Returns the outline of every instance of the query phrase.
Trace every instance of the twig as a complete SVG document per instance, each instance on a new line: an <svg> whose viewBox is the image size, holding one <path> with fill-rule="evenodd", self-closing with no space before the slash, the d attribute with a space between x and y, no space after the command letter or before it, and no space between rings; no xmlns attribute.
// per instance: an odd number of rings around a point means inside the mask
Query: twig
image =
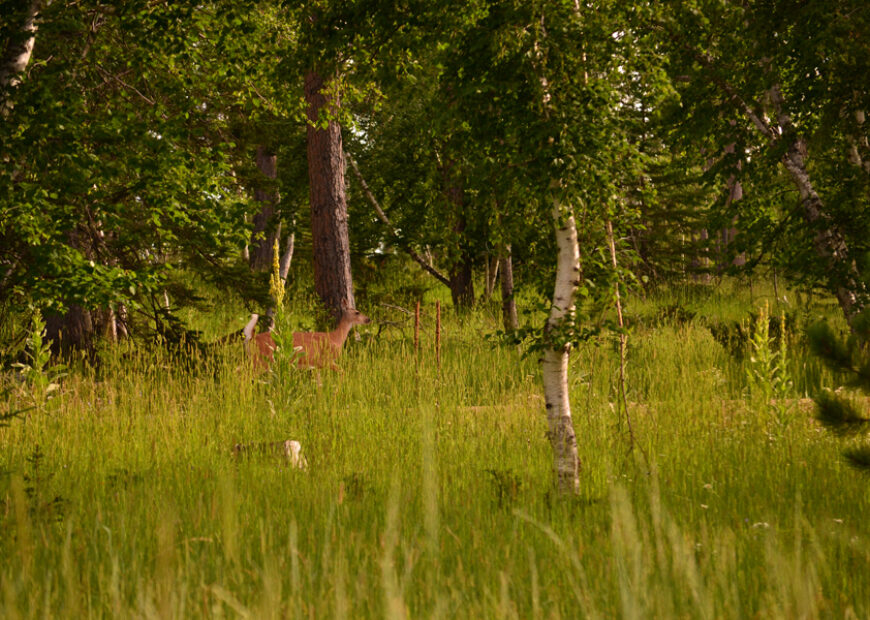
<svg viewBox="0 0 870 620"><path fill-rule="evenodd" d="M396 310L401 312L409 316L412 314L411 311L408 310L399 306L381 302L383 303L378 304L383 307Z"/></svg>
<svg viewBox="0 0 870 620"><path fill-rule="evenodd" d="M416 303L416 307L414 316L415 320L414 325L414 344L415 358L418 362L419 338L420 316L420 303L419 299Z"/></svg>
<svg viewBox="0 0 870 620"><path fill-rule="evenodd" d="M435 337L436 359L436 365L439 377L440 377L441 367L441 308L440 301L436 301L436 328Z"/></svg>
<svg viewBox="0 0 870 620"><path fill-rule="evenodd" d="M615 284L615 301L618 323L620 329L619 338L619 392L627 423L630 444L629 451L633 450L635 439L625 391L626 375L625 371L627 336L625 332L618 274L618 267L612 223L608 218L606 222L606 230L612 265L616 279Z"/></svg>

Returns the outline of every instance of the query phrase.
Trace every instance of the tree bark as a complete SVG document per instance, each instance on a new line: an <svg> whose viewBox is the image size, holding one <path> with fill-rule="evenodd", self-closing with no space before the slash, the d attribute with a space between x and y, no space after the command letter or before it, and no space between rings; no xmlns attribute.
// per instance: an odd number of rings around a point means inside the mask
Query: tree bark
<svg viewBox="0 0 870 620"><path fill-rule="evenodd" d="M449 274L449 285L453 306L458 309L468 309L473 306L475 299L473 280L473 262L471 254L463 235L466 227L466 220L464 215L460 215L459 220L452 230L460 238L460 258L452 264ZM462 205L462 189L450 189L451 201L458 205Z"/></svg>
<svg viewBox="0 0 870 620"><path fill-rule="evenodd" d="M514 296L514 284L512 262L511 246L507 244L499 260L501 275L501 287L502 305L503 325L505 332L512 332L518 329L518 320L516 304Z"/></svg>
<svg viewBox="0 0 870 620"><path fill-rule="evenodd" d="M32 55L37 27L36 21L44 0L31 0L20 29L20 37L14 38L7 43L0 65L0 115L4 115L12 106L7 94L8 90L18 84L20 80L18 76L26 69Z"/></svg>
<svg viewBox="0 0 870 620"><path fill-rule="evenodd" d="M295 232L293 232L287 236L285 244L285 249L280 258L279 263L279 276L286 284L295 248Z"/></svg>
<svg viewBox="0 0 870 620"><path fill-rule="evenodd" d="M483 299L486 303L491 299L499 273L500 263L500 256L487 256L485 259L486 274L485 275L485 286Z"/></svg>
<svg viewBox="0 0 870 620"><path fill-rule="evenodd" d="M815 231L814 244L815 253L823 260L828 279L829 287L834 291L847 322L851 322L855 315L861 312L866 305L868 293L849 248L844 232L827 211L813 184L806 165L807 143L797 130L790 117L784 110L783 96L779 85L774 85L769 92L769 96L775 112L780 131L771 131L768 125L768 135L773 144L780 139L787 140L788 148L782 158L782 162L793 183L797 187L801 201L801 213L805 222Z"/></svg>
<svg viewBox="0 0 870 620"><path fill-rule="evenodd" d="M581 280L578 235L572 209L563 209L560 198L561 183L560 179L552 179L549 186L553 197L551 214L555 229L558 254L554 291L550 314L544 328L544 353L541 359L542 375L548 424L548 434L554 454L554 470L557 488L562 493L578 493L580 465L569 397L568 368L571 346L570 342L565 342L565 334L560 332L566 323L573 322L575 308L574 297ZM542 70L539 76L542 91L542 100L545 117L549 117L551 96L549 82ZM541 61L542 53L536 41L534 46L536 54ZM574 7L578 17L580 11L579 2L575 0ZM541 18L541 31L545 36L544 17L542 13Z"/></svg>
<svg viewBox="0 0 870 620"><path fill-rule="evenodd" d="M84 351L91 353L93 349L95 332L93 318L90 311L76 304L70 304L66 312L62 315L54 313L46 315L46 337L51 343L51 349L54 354L64 354L74 351Z"/></svg>
<svg viewBox="0 0 870 620"><path fill-rule="evenodd" d="M324 80L315 70L305 77L305 98L308 105L307 151L308 159L315 288L324 305L332 312L337 320L340 315L343 303L355 307L352 284L347 211L341 127L336 120L329 120L324 128L320 119L324 113L334 113L340 105L338 98L330 100L324 92Z"/></svg>
<svg viewBox="0 0 870 620"><path fill-rule="evenodd" d="M255 200L262 204L261 210L254 216L252 233L249 252L249 265L253 271L270 271L272 264L272 255L275 240L280 237L280 223L276 227L272 221L277 214L277 209L280 198L277 191L273 189L266 190L258 189L254 193ZM274 181L277 177L277 156L263 146L258 146L256 152L256 164L259 171L268 179Z"/></svg>
<svg viewBox="0 0 870 620"><path fill-rule="evenodd" d="M474 303L474 293L472 263L466 252L463 252L463 255L459 262L454 265L450 272L450 284L451 296L454 307L464 309L468 309L472 307Z"/></svg>
<svg viewBox="0 0 870 620"><path fill-rule="evenodd" d="M556 229L558 257L555 286L550 314L544 330L547 342L541 362L547 415L549 429L548 434L554 452L554 469L557 487L562 492L579 493L579 474L580 466L569 398L568 375L569 356L571 347L570 343L561 343L565 338L559 335L565 325L572 321L574 313L574 296L581 278L578 239L575 221L572 214L564 215L559 199L554 199L552 215Z"/></svg>
<svg viewBox="0 0 870 620"><path fill-rule="evenodd" d="M834 291L847 322L851 322L855 315L862 311L866 303L867 293L854 260L851 256L844 234L826 211L823 202L813 186L805 164L806 144L801 137L792 142L783 158L784 165L799 192L802 218L816 231L813 244L816 253L824 262L830 286Z"/></svg>
<svg viewBox="0 0 870 620"><path fill-rule="evenodd" d="M720 270L724 269L724 259L728 254L728 246L735 241L738 232L737 223L738 219L735 215L730 226L721 231L719 266ZM726 186L728 194L726 198L726 209L735 203L743 200L743 190L741 182L733 174L729 176ZM744 252L732 258L732 266L744 266L746 263L746 257ZM725 147L725 154L735 154L736 143L732 143ZM739 161L737 165L738 170L742 169L742 161ZM731 123L736 124L736 120Z"/></svg>

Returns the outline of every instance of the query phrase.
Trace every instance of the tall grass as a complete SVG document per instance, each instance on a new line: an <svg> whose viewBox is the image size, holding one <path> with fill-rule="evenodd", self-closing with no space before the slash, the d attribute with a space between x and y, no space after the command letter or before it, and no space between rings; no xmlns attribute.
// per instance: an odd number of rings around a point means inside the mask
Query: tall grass
<svg viewBox="0 0 870 620"><path fill-rule="evenodd" d="M782 427L775 411L746 392L747 362L722 349L699 319L636 327L630 339L627 398L637 443L632 451L615 403L618 356L609 338L585 344L571 358L572 401L583 466L580 497L562 498L552 492L551 457L536 362L513 347L493 346L479 335L496 327L488 313L445 318L441 372L435 366L432 313L424 314L423 347L415 356L410 329L369 327L341 358L342 374L282 369L253 377L238 346L181 367L173 356L129 350L108 351L99 370L70 372L60 395L0 432L0 615L7 617L518 617L820 617L870 614L869 482L842 464L836 444L811 421L800 387L794 387L794 416ZM234 443L299 439L310 464L304 472L273 456L233 457ZM798 386L806 353L795 338L789 366ZM637 301L639 313L656 305ZM227 323L244 324L241 311ZM832 381L817 370L814 382Z"/></svg>

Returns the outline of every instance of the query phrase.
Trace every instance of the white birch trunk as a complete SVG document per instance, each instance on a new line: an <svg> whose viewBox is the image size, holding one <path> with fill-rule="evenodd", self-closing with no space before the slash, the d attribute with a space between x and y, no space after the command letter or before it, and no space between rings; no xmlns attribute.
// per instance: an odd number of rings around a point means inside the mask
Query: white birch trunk
<svg viewBox="0 0 870 620"><path fill-rule="evenodd" d="M279 264L279 276L286 284L294 252L295 246L295 231L286 238L286 247L284 252L281 256Z"/></svg>
<svg viewBox="0 0 870 620"><path fill-rule="evenodd" d="M498 278L499 272L499 256L493 256L489 257L485 257L485 282L484 301L489 303L495 288L495 284Z"/></svg>
<svg viewBox="0 0 870 620"><path fill-rule="evenodd" d="M37 27L36 19L43 4L42 0L32 0L29 5L27 14L21 27L22 41L14 45L9 45L5 51L0 66L0 93L14 87L20 82L19 75L26 69L32 55ZM5 113L12 105L10 100L3 101L4 96L0 95L0 112Z"/></svg>
<svg viewBox="0 0 870 620"><path fill-rule="evenodd" d="M563 213L559 198L554 198L553 213L558 251L557 271L551 311L545 329L545 337L549 340L541 361L545 401L549 430L548 434L554 453L554 469L558 489L562 492L579 492L579 472L580 466L569 398L568 367L571 344L559 344L558 332L565 322L573 319L575 293L580 281L580 264L577 231L573 215Z"/></svg>
<svg viewBox="0 0 870 620"><path fill-rule="evenodd" d="M821 220L821 225L814 239L815 252L825 261L829 273L835 274L835 293L846 320L850 322L855 315L863 310L867 295L866 288L861 280L854 260L851 256L845 237L826 211L823 202L814 187L805 163L806 142L801 138L797 138L790 146L783 159L784 166L799 192L804 220L812 225L817 225Z"/></svg>
<svg viewBox="0 0 870 620"><path fill-rule="evenodd" d="M848 322L864 308L868 295L866 287L863 283L843 232L828 212L812 181L806 164L807 150L806 140L799 134L785 108L781 88L776 84L768 91L768 97L774 109L782 138L790 140L787 150L782 158L782 163L800 195L803 219L817 230L814 240L815 253L824 261L831 278L839 304ZM776 132L771 132L772 143L778 139Z"/></svg>

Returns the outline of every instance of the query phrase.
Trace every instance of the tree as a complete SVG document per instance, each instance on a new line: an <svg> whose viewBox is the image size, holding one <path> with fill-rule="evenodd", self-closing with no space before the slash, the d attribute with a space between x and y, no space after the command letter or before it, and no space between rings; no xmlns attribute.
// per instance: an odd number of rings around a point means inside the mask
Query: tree
<svg viewBox="0 0 870 620"><path fill-rule="evenodd" d="M0 157L9 164L0 169L0 261L3 275L2 302L22 308L32 303L67 319L53 319L65 343L87 347L109 316L121 317L121 307L130 309L128 320L165 329L163 294L167 290L177 299L192 298L176 271L179 266L225 285L240 281L233 264L246 234L238 225L247 206L233 174L235 152L230 141L228 106L246 97L244 70L236 73L234 63L245 57L226 34L250 26L235 10L216 5L185 6L132 2L119 6L89 3L53 3L43 6L31 67L14 89L14 103L0 128ZM4 13L1 21L4 32L16 24L17 15Z"/></svg>
<svg viewBox="0 0 870 620"><path fill-rule="evenodd" d="M821 284L836 297L847 321L862 311L868 294L858 266L868 247L865 234L868 220L868 176L855 161L851 145L861 144L867 129L856 121L867 105L870 92L856 76L867 75L867 55L854 54L854 42L868 37L870 25L862 3L846 0L833 3L819 1L768 3L665 3L653 23L661 35L660 44L667 51L670 69L678 94L682 131L710 153L738 147L717 166L723 181L753 179L756 184L749 198L728 205L752 223L752 210L790 183L794 192L778 230L792 228L799 237L792 242L792 263L810 283ZM765 177L770 181L766 187L757 186Z"/></svg>
<svg viewBox="0 0 870 620"><path fill-rule="evenodd" d="M568 368L572 344L584 337L577 305L578 294L600 271L594 245L603 235L605 220L622 205L619 186L632 172L635 159L632 145L627 141L622 102L628 97L625 69L634 61L626 54L632 40L618 25L626 22L615 4L606 3L593 10L580 6L543 3L489 2L476 19L450 40L452 57L446 64L446 81L458 92L456 108L468 128L468 150L478 155L469 162L467 187L493 198L489 203L503 210L492 214L506 240L533 221L536 241L551 263L534 278L540 290L551 285L550 313L538 339L556 486L566 493L579 491L579 460L569 395ZM540 237L547 223L554 234L547 243ZM584 260L589 268L581 271Z"/></svg>
<svg viewBox="0 0 870 620"><path fill-rule="evenodd" d="M254 199L262 204L261 210L254 215L251 242L251 248L249 252L249 262L252 270L261 272L270 270L272 263L273 246L280 236L281 230L278 213L279 193L273 188L261 188L254 189ZM255 160L257 168L267 182L274 182L277 178L277 154L262 145L257 145Z"/></svg>
<svg viewBox="0 0 870 620"><path fill-rule="evenodd" d="M341 127L337 119L340 100L338 92L327 93L327 86L317 70L307 73L305 80L305 98L308 105L308 148L312 240L314 251L314 269L315 289L323 302L336 318L340 317L343 303L355 307L350 264L350 246L348 230L348 217L345 186L345 166Z"/></svg>
<svg viewBox="0 0 870 620"><path fill-rule="evenodd" d="M0 61L0 112L5 114L6 108L11 107L11 91L20 81L20 76L25 70L30 61L34 45L37 28L37 19L43 4L42 0L31 0L24 4L24 14L16 10L23 3L17 2L4 2L0 4L9 18L0 31L3 35L0 39L7 42Z"/></svg>

